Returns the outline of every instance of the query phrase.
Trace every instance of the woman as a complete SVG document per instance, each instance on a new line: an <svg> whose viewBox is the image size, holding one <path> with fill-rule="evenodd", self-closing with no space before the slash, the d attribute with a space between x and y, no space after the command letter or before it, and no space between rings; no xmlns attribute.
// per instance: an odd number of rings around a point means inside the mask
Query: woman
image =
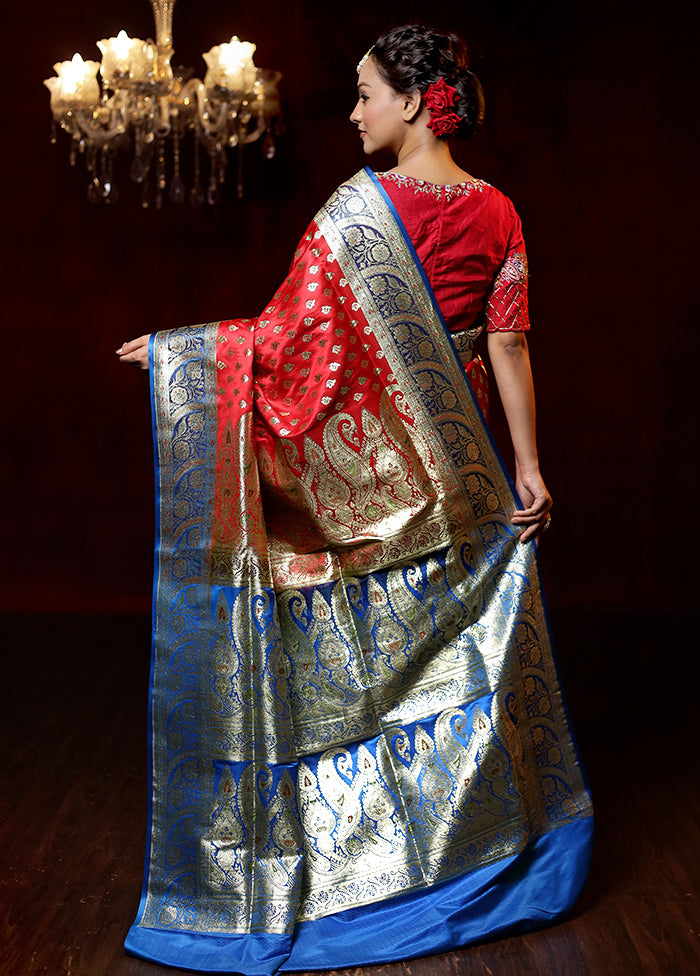
<svg viewBox="0 0 700 976"><path fill-rule="evenodd" d="M295 255L288 277L260 317L161 333L150 340L159 503L152 684L152 805L146 877L139 915L127 938L126 950L148 959L205 971L256 974L353 966L427 954L547 923L568 911L585 877L591 838L591 806L558 691L532 541L549 523L550 499L537 465L532 385L527 349L526 265L519 220L507 198L457 167L449 151L448 136L469 133L481 119L481 94L457 40L420 27L404 27L382 36L359 65L358 102L352 114L367 153L391 148L398 165L378 178L366 169L341 186L312 222ZM483 371L471 348L483 329L515 451L517 502L483 421ZM121 360L146 367L148 336L120 348Z"/></svg>

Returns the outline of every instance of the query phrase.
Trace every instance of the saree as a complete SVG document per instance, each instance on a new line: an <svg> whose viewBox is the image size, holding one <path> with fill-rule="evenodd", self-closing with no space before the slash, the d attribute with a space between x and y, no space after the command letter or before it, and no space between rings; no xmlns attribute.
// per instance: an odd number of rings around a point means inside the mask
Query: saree
<svg viewBox="0 0 700 976"><path fill-rule="evenodd" d="M392 203L369 169L341 186L310 224L278 293L258 319L225 321L159 333L151 339L151 379L158 508L150 701L150 806L145 879L138 915L125 943L127 952L152 961L202 971L268 976L278 971L342 968L424 955L547 924L569 911L586 876L592 835L592 807L559 686L533 544L521 545L509 516L518 503L463 369L471 350L456 349Z"/></svg>

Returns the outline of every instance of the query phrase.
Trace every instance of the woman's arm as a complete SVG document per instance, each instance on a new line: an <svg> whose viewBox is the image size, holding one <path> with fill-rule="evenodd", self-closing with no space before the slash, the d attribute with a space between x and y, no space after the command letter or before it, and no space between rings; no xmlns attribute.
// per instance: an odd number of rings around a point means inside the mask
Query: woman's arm
<svg viewBox="0 0 700 976"><path fill-rule="evenodd" d="M535 430L535 397L527 341L524 332L492 332L488 334L488 352L509 428L515 456L516 488L525 508L515 511L511 520L513 524L524 526L519 541L525 542L535 537L549 525L552 501L539 470Z"/></svg>
<svg viewBox="0 0 700 976"><path fill-rule="evenodd" d="M136 339L125 342L116 352L121 362L133 365L143 370L148 370L149 366L149 343L150 335L144 335Z"/></svg>

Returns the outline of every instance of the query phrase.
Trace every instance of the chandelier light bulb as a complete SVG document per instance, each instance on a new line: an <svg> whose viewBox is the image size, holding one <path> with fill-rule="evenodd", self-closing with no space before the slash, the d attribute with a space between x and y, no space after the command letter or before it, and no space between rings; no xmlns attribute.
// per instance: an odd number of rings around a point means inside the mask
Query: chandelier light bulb
<svg viewBox="0 0 700 976"><path fill-rule="evenodd" d="M67 107L72 108L90 108L100 101L100 87L96 76L100 66L98 62L92 61L85 61L80 54L76 53L70 61L57 62L53 67L57 77L44 80L51 93L51 103L52 109Z"/></svg>
<svg viewBox="0 0 700 976"><path fill-rule="evenodd" d="M146 82L152 73L154 56L153 47L139 38L131 38L122 28L116 37L99 40L97 45L102 54L101 75L109 87L116 89L124 86L131 82Z"/></svg>
<svg viewBox="0 0 700 976"><path fill-rule="evenodd" d="M240 41L238 37L234 35L230 41L213 47L203 57L209 69L205 77L205 86L208 90L217 86L232 91L245 93L252 91L257 78L257 74L253 59L256 45L246 41Z"/></svg>
<svg viewBox="0 0 700 976"><path fill-rule="evenodd" d="M119 33L116 38L112 38L106 43L112 46L117 63L127 65L129 58L132 42L132 40L123 28ZM107 45L103 42L98 42L98 46L104 54Z"/></svg>

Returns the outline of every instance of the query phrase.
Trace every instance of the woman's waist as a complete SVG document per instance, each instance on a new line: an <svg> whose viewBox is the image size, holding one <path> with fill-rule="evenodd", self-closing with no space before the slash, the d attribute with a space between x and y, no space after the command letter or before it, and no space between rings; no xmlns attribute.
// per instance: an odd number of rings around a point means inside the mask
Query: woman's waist
<svg viewBox="0 0 700 976"><path fill-rule="evenodd" d="M483 331L483 322L479 321L477 317L473 317L470 323L466 326L459 322L445 320L453 342L461 360L465 366L474 356L474 346L477 340Z"/></svg>

